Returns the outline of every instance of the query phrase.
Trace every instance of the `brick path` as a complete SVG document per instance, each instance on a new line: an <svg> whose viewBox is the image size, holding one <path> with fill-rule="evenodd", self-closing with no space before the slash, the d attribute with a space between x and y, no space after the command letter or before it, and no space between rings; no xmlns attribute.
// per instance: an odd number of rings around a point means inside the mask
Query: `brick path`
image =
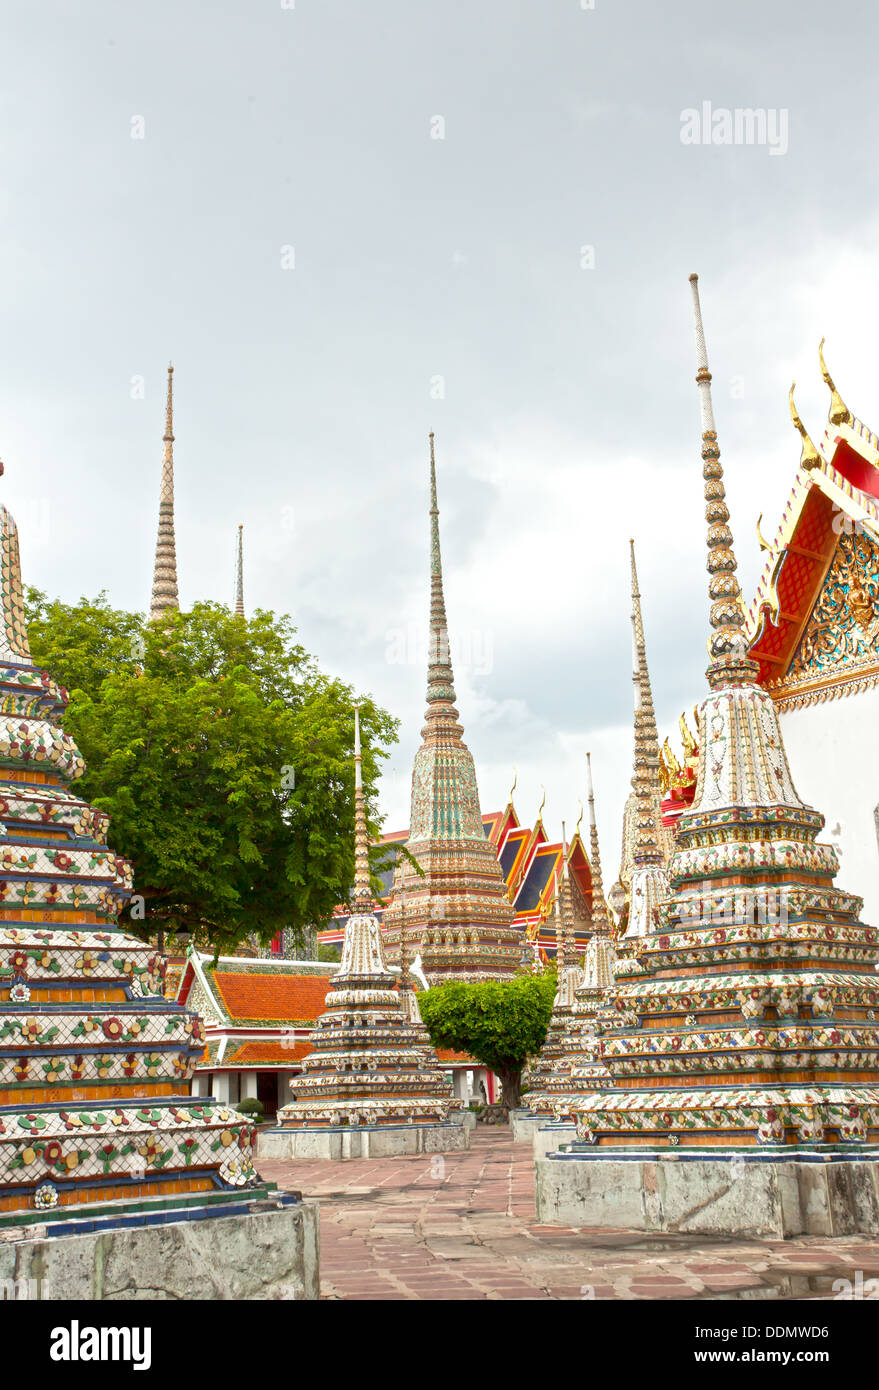
<svg viewBox="0 0 879 1390"><path fill-rule="evenodd" d="M832 1281L862 1271L864 1279L879 1277L879 1240L858 1237L720 1241L691 1236L640 1236L621 1232L581 1231L536 1225L531 1144L513 1144L506 1128L476 1128L470 1151L445 1155L342 1162L272 1160L257 1164L263 1177L320 1202L322 1298L364 1300L583 1299L833 1298Z"/></svg>

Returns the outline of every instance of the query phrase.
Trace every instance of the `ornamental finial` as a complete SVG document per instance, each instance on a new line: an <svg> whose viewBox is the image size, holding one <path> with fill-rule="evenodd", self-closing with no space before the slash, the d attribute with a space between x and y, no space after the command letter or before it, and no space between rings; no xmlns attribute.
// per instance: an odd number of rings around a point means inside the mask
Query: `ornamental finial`
<svg viewBox="0 0 879 1390"><path fill-rule="evenodd" d="M823 351L824 340L823 336L819 348L819 360L822 376L831 393L831 401L828 416L829 422L837 426L845 424L849 425L853 424L853 417L841 398L826 366Z"/></svg>
<svg viewBox="0 0 879 1390"><path fill-rule="evenodd" d="M711 633L708 643L711 665L708 672L709 683L714 687L735 680L753 681L760 669L749 657L747 640L744 631L746 619L741 600L741 591L736 575L737 566L725 497L725 491L711 397L711 377L701 313L697 274L689 276L692 291L697 361L696 379L700 394L704 491L708 529L707 535Z"/></svg>
<svg viewBox="0 0 879 1390"><path fill-rule="evenodd" d="M804 426L797 412L794 401L795 382L793 382L789 394L789 405L792 422L802 437L803 443L799 466L807 470L815 468L820 462L820 456L814 444Z"/></svg>

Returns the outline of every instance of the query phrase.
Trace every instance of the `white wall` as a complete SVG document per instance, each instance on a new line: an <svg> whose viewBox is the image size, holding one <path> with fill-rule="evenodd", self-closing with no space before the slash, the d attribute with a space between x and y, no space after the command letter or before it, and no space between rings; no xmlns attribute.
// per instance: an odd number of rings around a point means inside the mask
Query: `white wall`
<svg viewBox="0 0 879 1390"><path fill-rule="evenodd" d="M796 710L778 712L794 784L801 798L825 815L826 827L820 838L836 845L840 866L836 886L864 897L863 921L871 925L879 925L879 846L874 811L879 802L879 688Z"/></svg>

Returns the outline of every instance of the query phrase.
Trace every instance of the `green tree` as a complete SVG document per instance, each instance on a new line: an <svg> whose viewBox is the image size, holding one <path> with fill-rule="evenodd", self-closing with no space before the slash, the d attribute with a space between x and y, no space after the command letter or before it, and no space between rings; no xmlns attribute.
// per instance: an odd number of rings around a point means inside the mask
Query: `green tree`
<svg viewBox="0 0 879 1390"><path fill-rule="evenodd" d="M545 1040L556 990L556 977L554 971L539 975L521 974L510 980L475 983L446 982L418 995L422 1018L435 1046L465 1052L494 1072L502 1082L502 1104L507 1111L519 1105L522 1070L529 1057L537 1053Z"/></svg>
<svg viewBox="0 0 879 1390"><path fill-rule="evenodd" d="M124 925L144 935L188 930L197 942L225 951L251 935L266 943L283 927L324 926L351 889L353 856L353 689L323 673L295 639L291 619L260 611L244 620L217 603L197 604L189 614L171 610L157 623L110 608L104 596L69 607L30 589L27 596L32 658L70 690L65 726L77 742L88 767L77 789L84 798L109 814L111 847L134 863L136 893L145 901L142 922L136 904ZM396 737L397 721L367 698L360 698L366 804L374 804L380 761Z"/></svg>

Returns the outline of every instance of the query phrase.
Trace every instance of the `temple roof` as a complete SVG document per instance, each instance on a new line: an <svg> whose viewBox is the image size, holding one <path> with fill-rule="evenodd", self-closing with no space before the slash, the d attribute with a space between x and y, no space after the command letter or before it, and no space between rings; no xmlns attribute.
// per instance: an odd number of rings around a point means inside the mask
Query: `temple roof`
<svg viewBox="0 0 879 1390"><path fill-rule="evenodd" d="M839 663L837 671L816 671L814 681L803 671L788 690L788 678L817 603L834 567L844 573L847 565L870 560L879 539L879 440L862 422L851 415L847 423L829 422L818 448L806 448L773 540L760 539L767 556L756 593L748 611L747 633L753 657L760 663L759 681L777 698L807 701L818 687L836 683L842 687L879 681L879 656L872 659L865 643L860 660ZM860 540L852 555L852 539Z"/></svg>
<svg viewBox="0 0 879 1390"><path fill-rule="evenodd" d="M196 986L200 986L199 999L209 1025L309 1027L322 1014L325 998L338 967L332 964L296 961L272 961L239 957L220 957L215 966L210 955L190 954L176 995L180 1003L186 1003Z"/></svg>

